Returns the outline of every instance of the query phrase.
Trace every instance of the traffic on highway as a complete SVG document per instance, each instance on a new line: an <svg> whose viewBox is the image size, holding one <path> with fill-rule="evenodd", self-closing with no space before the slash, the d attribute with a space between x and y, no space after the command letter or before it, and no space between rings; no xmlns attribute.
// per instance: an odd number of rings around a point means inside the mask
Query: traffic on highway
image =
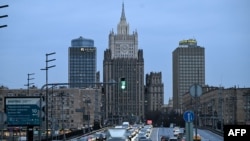
<svg viewBox="0 0 250 141"><path fill-rule="evenodd" d="M137 124L125 126L123 124L117 126L111 127L104 130L99 130L91 134L85 135L68 140L69 141L189 141L186 137L185 128L176 126L172 127L154 127L151 125ZM196 136L195 132L193 132L193 141L223 141L223 136L219 135L208 130L202 129L197 129L197 138L195 138Z"/></svg>

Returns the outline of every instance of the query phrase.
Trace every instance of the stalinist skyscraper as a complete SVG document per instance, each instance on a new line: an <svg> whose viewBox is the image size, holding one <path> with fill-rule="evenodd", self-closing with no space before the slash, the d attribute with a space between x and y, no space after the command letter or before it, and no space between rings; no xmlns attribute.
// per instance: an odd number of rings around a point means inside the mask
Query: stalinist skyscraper
<svg viewBox="0 0 250 141"><path fill-rule="evenodd" d="M118 83L114 85L104 85L104 91L105 95L104 102L104 118L108 119L114 123L118 123L122 120L128 120L132 122L136 120L137 121L144 118L144 67L143 50L139 49L138 44L138 35L136 30L131 35L129 32L129 25L126 20L124 5L122 3L122 11L120 21L117 26L117 34L112 30L109 35L109 48L104 51L103 70L103 81L108 82L114 80ZM126 84L126 89L121 89L120 84L120 78L125 78Z"/></svg>

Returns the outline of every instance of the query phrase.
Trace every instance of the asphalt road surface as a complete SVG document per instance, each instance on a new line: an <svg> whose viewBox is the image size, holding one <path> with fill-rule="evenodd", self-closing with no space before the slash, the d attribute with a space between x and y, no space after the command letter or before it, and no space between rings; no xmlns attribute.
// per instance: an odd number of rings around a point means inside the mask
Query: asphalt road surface
<svg viewBox="0 0 250 141"><path fill-rule="evenodd" d="M161 127L163 128L153 128L152 131L151 136L150 138L154 141L160 141L161 136L165 135L166 136L174 136L173 133L173 128L167 128ZM224 137L222 136L220 136L212 132L207 130L197 129L197 133L201 136L202 141L223 141L224 139ZM193 132L195 130L194 128Z"/></svg>

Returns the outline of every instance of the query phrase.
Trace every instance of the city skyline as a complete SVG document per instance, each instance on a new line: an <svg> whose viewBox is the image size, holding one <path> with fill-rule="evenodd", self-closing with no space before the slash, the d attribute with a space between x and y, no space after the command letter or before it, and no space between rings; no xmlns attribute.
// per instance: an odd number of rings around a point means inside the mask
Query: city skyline
<svg viewBox="0 0 250 141"><path fill-rule="evenodd" d="M144 75L153 72L162 72L162 80L164 84L164 103L167 103L172 94L172 53L178 46L179 41L185 39L195 38L200 46L205 47L205 76L207 85L229 87L250 87L250 58L249 54L250 50L248 46L250 43L250 19L247 15L250 11L250 2L245 0L240 1L198 1L193 0L187 1L165 1L161 0L156 3L145 0L131 1L127 0L121 1L100 1L94 0L76 1L74 2L57 0L52 2L47 0L43 1L9 1L5 0L0 3L2 5L8 4L9 7L0 9L1 15L8 14L8 18L0 18L1 24L7 24L8 27L0 29L0 58L2 66L0 76L0 84L11 89L16 88L26 88L28 73L35 73L32 77L31 83L40 88L45 82L45 71L39 70L45 67L45 53L57 52L49 59L57 59L49 64L57 66L50 69L48 73L50 83L64 82L68 82L68 53L67 51L72 39L80 37L93 39L97 50L97 71L100 71L102 81L102 66L104 50L108 48L108 37L109 33L112 29L115 31L120 18L122 2L124 2L126 17L130 27L130 31L136 30L138 33L139 49L143 49L144 55L145 68Z"/></svg>

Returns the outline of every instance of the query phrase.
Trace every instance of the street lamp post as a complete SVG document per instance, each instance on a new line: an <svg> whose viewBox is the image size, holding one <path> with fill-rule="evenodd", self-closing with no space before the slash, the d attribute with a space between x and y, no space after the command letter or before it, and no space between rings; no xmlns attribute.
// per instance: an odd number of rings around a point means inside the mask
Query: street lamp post
<svg viewBox="0 0 250 141"><path fill-rule="evenodd" d="M48 69L56 66L57 65L48 66L48 63L52 61L54 61L57 59L53 59L49 60L48 57L51 55L57 54L54 52L52 53L47 53L46 56L46 67L40 70L45 70L46 72L46 95L45 99L46 103L45 108L46 109L45 113L45 117L46 127L45 125L46 129L46 140L48 140L48 84L47 86L48 82Z"/></svg>

